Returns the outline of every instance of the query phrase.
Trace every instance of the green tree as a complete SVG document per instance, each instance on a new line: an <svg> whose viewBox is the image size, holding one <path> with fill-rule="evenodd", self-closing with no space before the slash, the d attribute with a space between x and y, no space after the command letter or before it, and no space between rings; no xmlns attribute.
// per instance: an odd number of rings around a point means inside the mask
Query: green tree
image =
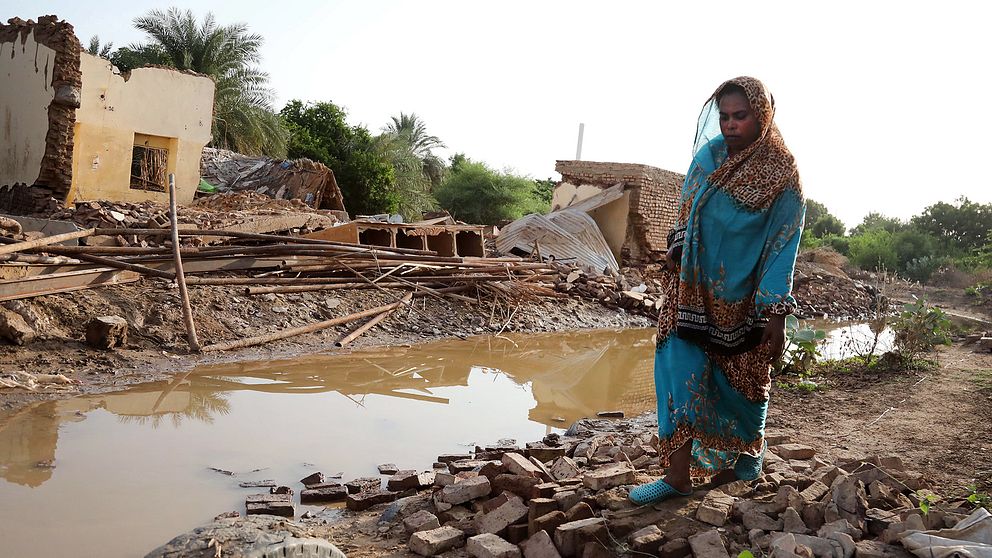
<svg viewBox="0 0 992 558"><path fill-rule="evenodd" d="M109 58L114 44L111 42L101 45L98 35L94 35L90 39L87 51L90 55L99 56L103 58Z"/></svg>
<svg viewBox="0 0 992 558"><path fill-rule="evenodd" d="M436 149L442 149L447 146L436 136L427 133L426 125L415 113L407 114L401 112L399 117L393 116L391 124L386 125L385 134L407 146L410 152L421 161L423 174L430 181L432 189L440 185L445 169L444 161L432 151Z"/></svg>
<svg viewBox="0 0 992 558"><path fill-rule="evenodd" d="M549 178L542 180L535 180L536 189L535 189L538 200L550 207L553 200L553 194L558 182L556 181L549 177Z"/></svg>
<svg viewBox="0 0 992 558"><path fill-rule="evenodd" d="M244 23L219 26L210 12L199 23L190 10L182 11L174 7L165 11L153 10L134 20L135 27L146 33L151 43L132 45L115 57L122 72L147 64L162 64L211 76L215 83L215 90L212 135L214 146L231 149L246 154L282 157L286 155L288 133L280 118L270 109L274 94L268 87L268 75L257 67L260 60L259 51L263 40L260 35L250 33Z"/></svg>
<svg viewBox="0 0 992 558"><path fill-rule="evenodd" d="M864 217L862 223L851 229L850 234L854 236L863 234L870 230L877 229L881 229L890 233L894 233L904 228L907 225L899 219L885 216L877 212L872 212Z"/></svg>
<svg viewBox="0 0 992 558"><path fill-rule="evenodd" d="M451 170L435 193L440 204L458 219L472 223L487 224L497 224L503 221L514 220L528 213L547 211L547 205L538 198L537 185L534 180L505 172L496 172L483 163L472 161L461 154L456 154L452 159Z"/></svg>
<svg viewBox="0 0 992 558"><path fill-rule="evenodd" d="M354 215L364 215L396 212L399 207L399 200L395 191L395 169L383 156L375 138L363 126L350 126L346 120L346 112L332 102L304 103L298 100L292 100L280 112L290 130L288 153L293 158L305 157L325 164L333 170L348 209Z"/></svg>
<svg viewBox="0 0 992 558"><path fill-rule="evenodd" d="M881 270L896 271L899 266L899 261L893 246L893 233L883 228L871 228L864 232L851 237L849 243L849 258L852 263L865 270Z"/></svg>
<svg viewBox="0 0 992 558"><path fill-rule="evenodd" d="M940 202L926 208L923 213L912 218L912 225L938 238L951 242L951 247L960 250L969 250L979 248L989 242L989 233L992 228L992 204L984 204L973 202L964 196L957 199L955 204Z"/></svg>
<svg viewBox="0 0 992 558"><path fill-rule="evenodd" d="M835 216L828 213L820 216L812 226L808 228L808 231L818 238L821 238L832 235L837 236L843 236L846 228L843 222Z"/></svg>

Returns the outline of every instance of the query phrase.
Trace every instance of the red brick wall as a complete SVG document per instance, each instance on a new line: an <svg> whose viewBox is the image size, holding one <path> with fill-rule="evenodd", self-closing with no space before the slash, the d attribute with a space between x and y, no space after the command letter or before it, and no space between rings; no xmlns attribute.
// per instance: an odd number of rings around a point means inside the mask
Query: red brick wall
<svg viewBox="0 0 992 558"><path fill-rule="evenodd" d="M556 163L556 171L562 175L562 181L577 185L591 185L607 188L619 183L625 183L625 189L631 193L627 237L623 249L623 263L648 263L656 260L667 251L667 235L674 223L678 209L678 200L685 175L650 166L639 164L561 160Z"/></svg>

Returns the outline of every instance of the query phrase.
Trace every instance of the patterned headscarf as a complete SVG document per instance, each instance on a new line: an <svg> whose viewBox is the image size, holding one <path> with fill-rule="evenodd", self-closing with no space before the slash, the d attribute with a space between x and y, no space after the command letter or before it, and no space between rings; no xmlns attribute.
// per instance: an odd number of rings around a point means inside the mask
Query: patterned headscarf
<svg viewBox="0 0 992 558"><path fill-rule="evenodd" d="M768 207L785 188L794 187L801 195L801 184L794 158L787 147L774 121L774 99L758 79L744 76L729 80L720 85L706 104L714 103L728 85L736 85L742 88L759 122L761 129L760 137L748 147L724 161L709 177L710 183L725 190L746 206L755 210Z"/></svg>

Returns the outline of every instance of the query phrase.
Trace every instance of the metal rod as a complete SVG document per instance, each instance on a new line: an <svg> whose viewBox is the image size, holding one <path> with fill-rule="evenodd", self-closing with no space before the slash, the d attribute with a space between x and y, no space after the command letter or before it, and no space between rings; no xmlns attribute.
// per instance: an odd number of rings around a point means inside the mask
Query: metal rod
<svg viewBox="0 0 992 558"><path fill-rule="evenodd" d="M181 259L177 215L177 209L175 185L175 175L171 172L168 177L169 187L171 232L175 272L175 278L179 291L190 350L195 353L201 350L197 335L193 317Z"/></svg>

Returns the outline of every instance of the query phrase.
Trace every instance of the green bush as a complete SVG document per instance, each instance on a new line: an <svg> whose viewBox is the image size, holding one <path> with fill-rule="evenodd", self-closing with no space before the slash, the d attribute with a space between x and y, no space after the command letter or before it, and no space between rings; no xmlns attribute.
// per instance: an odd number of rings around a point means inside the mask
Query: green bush
<svg viewBox="0 0 992 558"><path fill-rule="evenodd" d="M883 229L879 228L869 230L861 234L851 237L849 243L849 252L848 256L853 264L862 269L869 270L887 270L894 271L898 269L899 263L898 257L893 247L893 233Z"/></svg>
<svg viewBox="0 0 992 558"><path fill-rule="evenodd" d="M937 345L950 344L951 321L941 309L929 304L922 298L912 303L904 305L902 310L893 325L893 330L895 334L894 348L896 353L905 361L915 361L920 355L934 350Z"/></svg>
<svg viewBox="0 0 992 558"><path fill-rule="evenodd" d="M511 221L530 213L542 213L547 211L549 204L542 199L542 193L534 180L505 172L498 172L491 169L483 163L471 161L462 155L456 155L452 160L451 170L435 192L439 204L450 212L455 219L478 224L497 224L504 221Z"/></svg>

